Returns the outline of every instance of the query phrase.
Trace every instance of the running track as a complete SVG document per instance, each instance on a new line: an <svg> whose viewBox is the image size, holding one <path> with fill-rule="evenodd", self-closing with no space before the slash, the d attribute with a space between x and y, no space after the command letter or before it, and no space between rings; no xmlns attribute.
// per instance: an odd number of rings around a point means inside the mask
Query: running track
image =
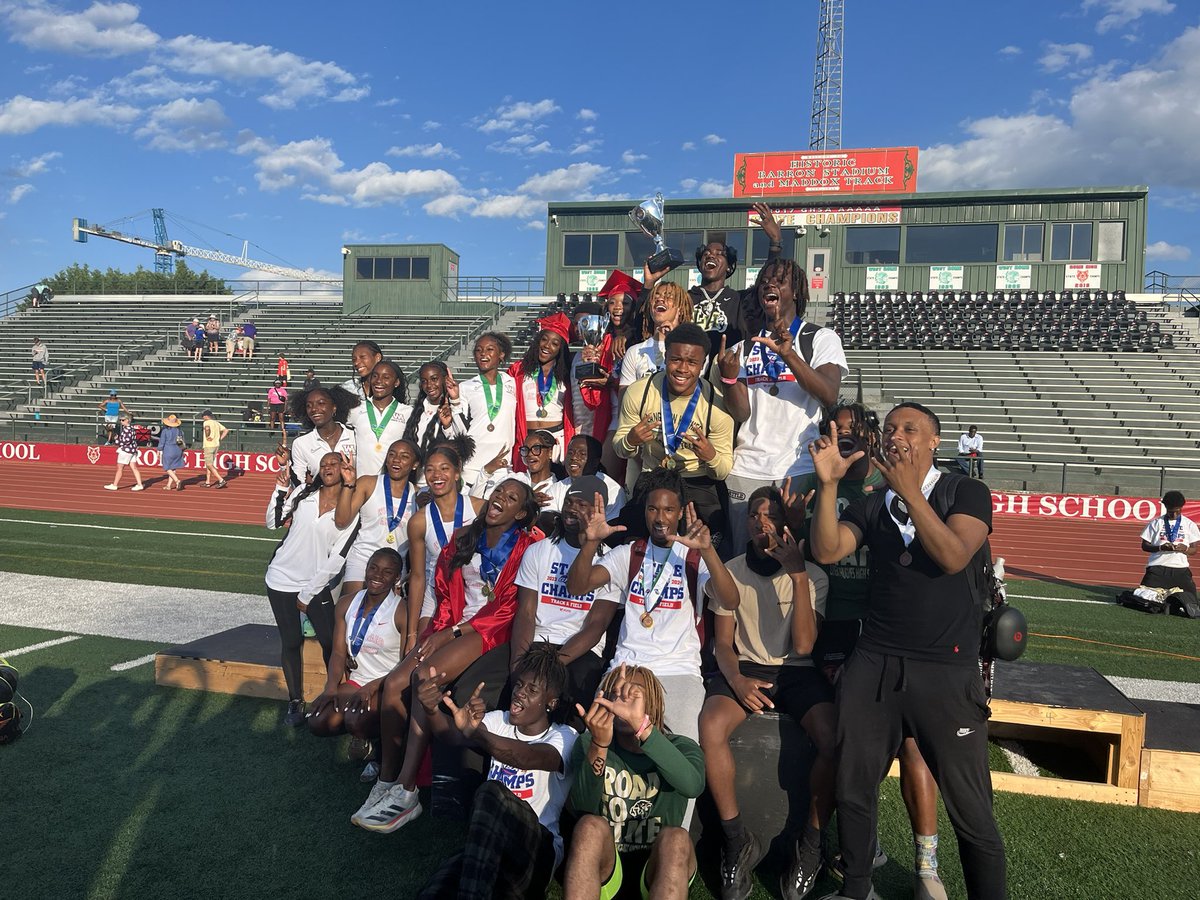
<svg viewBox="0 0 1200 900"><path fill-rule="evenodd" d="M188 472L183 493L162 491L162 470L145 471L147 490L136 494L128 489L135 483L127 470L120 492L105 491L102 486L112 478L112 467L3 461L0 465L0 507L151 517L192 521L261 524L274 477L269 474L244 475L230 481L227 490L204 489L202 473ZM1144 570L1146 555L1140 552L1139 522L1097 522L998 514L994 520L993 553L1006 558L1008 572L1015 576L1060 580L1089 585L1136 586Z"/></svg>

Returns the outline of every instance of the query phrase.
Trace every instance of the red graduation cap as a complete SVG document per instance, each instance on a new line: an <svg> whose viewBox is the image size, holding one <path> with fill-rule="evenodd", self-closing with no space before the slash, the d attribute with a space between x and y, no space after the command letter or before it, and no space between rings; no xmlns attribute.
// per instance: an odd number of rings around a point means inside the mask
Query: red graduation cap
<svg viewBox="0 0 1200 900"><path fill-rule="evenodd" d="M557 312L552 315L539 320L537 322L540 332L549 331L559 335L566 343L570 343L571 320L562 312Z"/></svg>
<svg viewBox="0 0 1200 900"><path fill-rule="evenodd" d="M619 293L627 294L633 299L637 298L643 288L642 283L623 271L616 269L611 274L604 285L597 293L597 297L605 297Z"/></svg>

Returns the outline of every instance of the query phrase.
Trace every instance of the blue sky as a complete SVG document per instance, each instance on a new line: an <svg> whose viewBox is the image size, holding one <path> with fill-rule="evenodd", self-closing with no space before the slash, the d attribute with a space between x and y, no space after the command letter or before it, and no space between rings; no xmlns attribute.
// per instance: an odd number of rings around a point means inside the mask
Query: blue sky
<svg viewBox="0 0 1200 900"><path fill-rule="evenodd" d="M235 253L252 240L251 255L338 273L344 242L443 242L461 253L463 275L525 275L544 271L546 200L730 195L734 151L792 150L807 146L817 4L641 3L614 20L600 6L575 4L230 2L136 4L0 0L0 291L22 286L76 261L128 269L153 263L149 252L104 241L73 244L69 227L73 215L106 224L157 205L195 225L174 227L173 238ZM920 146L919 190L1150 184L1149 267L1185 275L1200 267L1200 14L1193 3L1144 0L982 3L847 0L843 146ZM146 216L128 230L153 234ZM233 278L239 270L213 265L212 270Z"/></svg>

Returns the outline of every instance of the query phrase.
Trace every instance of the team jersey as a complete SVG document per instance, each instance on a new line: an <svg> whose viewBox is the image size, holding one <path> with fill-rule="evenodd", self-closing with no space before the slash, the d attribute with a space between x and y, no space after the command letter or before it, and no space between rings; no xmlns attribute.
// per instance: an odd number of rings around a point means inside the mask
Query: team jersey
<svg viewBox="0 0 1200 900"><path fill-rule="evenodd" d="M338 426L342 429L332 448L314 429L299 436L292 441L290 449L291 467L293 482L303 486L308 480L308 476L315 478L319 471L321 457L330 452L336 452L352 458L357 454L355 431L350 426Z"/></svg>
<svg viewBox="0 0 1200 900"><path fill-rule="evenodd" d="M563 540L547 540L535 542L525 551L516 579L517 586L535 591L538 596L534 640L546 640L553 644L562 645L579 632L587 615L595 601L602 600L620 604L620 596L608 585L583 595L571 595L567 587L568 571L580 551ZM601 656L605 640L603 634L591 651Z"/></svg>
<svg viewBox="0 0 1200 900"><path fill-rule="evenodd" d="M383 467L387 451L392 443L403 436L412 410L411 406L393 401L394 406L390 406L381 411L374 406L376 425L382 429L378 437L371 427L366 405L362 404L352 409L347 420L355 435L355 468L358 475L379 475ZM391 416L386 425L382 424L391 410Z"/></svg>
<svg viewBox="0 0 1200 900"><path fill-rule="evenodd" d="M367 593L363 589L355 595L345 613L347 656L354 659L357 665L350 675L351 680L360 685L385 677L399 664L403 655L404 634L396 627L395 620L397 609L401 602L395 592L389 592L376 609L367 628L358 654L354 656L352 645L358 613Z"/></svg>

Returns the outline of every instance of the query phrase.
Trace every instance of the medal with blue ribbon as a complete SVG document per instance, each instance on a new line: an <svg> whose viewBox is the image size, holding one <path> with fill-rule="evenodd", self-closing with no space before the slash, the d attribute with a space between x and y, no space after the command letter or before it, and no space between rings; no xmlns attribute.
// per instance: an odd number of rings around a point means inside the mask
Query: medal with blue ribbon
<svg viewBox="0 0 1200 900"><path fill-rule="evenodd" d="M546 418L548 413L544 406L555 401L558 391L558 384L556 375L553 371L548 376L539 368L536 379L538 409L536 414L540 418Z"/></svg>
<svg viewBox="0 0 1200 900"><path fill-rule="evenodd" d="M483 594L489 602L495 598L495 586L501 572L511 553L520 530L519 526L514 525L507 530L497 542L495 547L488 547L486 529L481 533L476 549L480 556L480 574L483 585Z"/></svg>
<svg viewBox="0 0 1200 900"><path fill-rule="evenodd" d="M701 387L698 381L695 387L693 393L677 425L672 414L670 403L671 396L664 379L661 390L663 442L665 453L662 465L667 468L675 468L676 464L675 456L682 442L683 436L691 426L701 394Z"/></svg>
<svg viewBox="0 0 1200 900"><path fill-rule="evenodd" d="M441 513L434 502L431 516L430 517L434 526L434 530L439 542L439 547L445 547L448 541L444 526L441 517ZM454 529L456 530L463 524L464 497L460 492L457 499L454 521Z"/></svg>
<svg viewBox="0 0 1200 900"><path fill-rule="evenodd" d="M789 370L786 364L776 352L770 349L764 343L756 343L755 347L762 363L764 373L770 378L772 383L768 391L773 397L779 394L778 382L781 376ZM802 321L797 315L789 327L792 341L795 341L802 326ZM759 336L766 337L771 334L770 329L764 329Z"/></svg>
<svg viewBox="0 0 1200 900"><path fill-rule="evenodd" d="M406 483L405 489L401 498L398 513L394 513L393 498L390 481L385 488L385 495L387 519L387 529L388 533L386 539L388 544L396 543L395 531L408 508L408 503L411 485Z"/></svg>
<svg viewBox="0 0 1200 900"><path fill-rule="evenodd" d="M1163 519L1164 523L1164 531L1168 542L1174 544L1181 530L1182 518L1182 513L1176 519L1174 525L1170 525L1168 518L1164 515Z"/></svg>
<svg viewBox="0 0 1200 900"><path fill-rule="evenodd" d="M382 601L373 607L364 615L364 607L366 603L367 597L365 591L359 604L352 627L349 645L349 655L347 661L347 667L352 670L357 668L356 658L360 651L374 616L379 607L383 605Z"/></svg>

